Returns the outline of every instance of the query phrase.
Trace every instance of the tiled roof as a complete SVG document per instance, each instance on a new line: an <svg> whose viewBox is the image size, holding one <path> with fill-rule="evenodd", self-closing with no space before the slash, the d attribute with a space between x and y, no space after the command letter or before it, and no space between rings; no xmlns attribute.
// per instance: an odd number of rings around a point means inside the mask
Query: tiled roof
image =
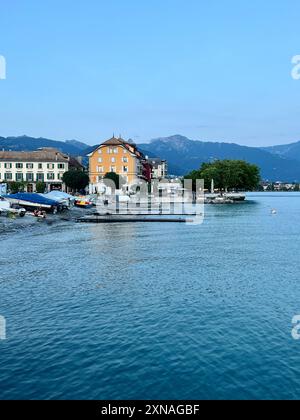
<svg viewBox="0 0 300 420"><path fill-rule="evenodd" d="M120 138L118 139L114 137L110 139L101 144L102 145L111 145L113 146L122 145L124 146L126 142L122 139Z"/></svg>
<svg viewBox="0 0 300 420"><path fill-rule="evenodd" d="M72 168L79 170L84 170L84 165L77 159L73 157L69 157L69 166Z"/></svg>
<svg viewBox="0 0 300 420"><path fill-rule="evenodd" d="M62 162L64 163L69 161L69 157L55 149L48 148L44 148L39 150L31 152L27 152L5 151L0 151L0 161L4 162Z"/></svg>
<svg viewBox="0 0 300 420"><path fill-rule="evenodd" d="M125 139L112 137L112 138L102 143L96 148L95 148L93 152L92 152L87 156L90 156L97 150L101 147L104 146L122 146L126 148L128 150L133 153L139 158L141 159L145 157L144 156L143 153L139 151L137 147L134 143L130 143L130 141L127 141L123 140ZM131 148L133 148L134 152L132 152Z"/></svg>

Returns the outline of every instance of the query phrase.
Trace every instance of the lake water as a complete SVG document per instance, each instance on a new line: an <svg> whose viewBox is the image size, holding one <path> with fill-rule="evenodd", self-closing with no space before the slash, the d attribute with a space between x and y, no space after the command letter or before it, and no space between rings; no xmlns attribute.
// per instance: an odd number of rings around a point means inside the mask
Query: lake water
<svg viewBox="0 0 300 420"><path fill-rule="evenodd" d="M248 203L231 206L207 206L204 225L193 227L180 224L84 225L64 222L50 226L39 223L26 227L26 220L15 223L1 218L0 270L0 314L7 319L7 341L0 341L0 399L268 399L300 399L300 342L291 339L292 318L300 312L300 194L250 194ZM271 208L277 208L277 215L271 216ZM15 228L21 223L25 225L22 229Z"/></svg>

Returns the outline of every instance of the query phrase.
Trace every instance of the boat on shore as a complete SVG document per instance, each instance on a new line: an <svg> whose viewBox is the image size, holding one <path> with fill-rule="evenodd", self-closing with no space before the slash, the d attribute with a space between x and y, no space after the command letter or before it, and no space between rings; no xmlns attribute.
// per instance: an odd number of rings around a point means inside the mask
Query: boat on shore
<svg viewBox="0 0 300 420"><path fill-rule="evenodd" d="M56 201L48 199L39 194L27 193L18 193L16 194L11 194L4 197L9 201L12 206L20 206L30 211L36 210L42 210L51 213L55 214L63 209L60 203Z"/></svg>
<svg viewBox="0 0 300 420"><path fill-rule="evenodd" d="M89 198L91 197L85 196L79 196L75 198L75 206L81 208L88 209L93 207L93 201Z"/></svg>
<svg viewBox="0 0 300 420"><path fill-rule="evenodd" d="M18 206L14 207L12 205L5 197L0 196L0 215L16 215L22 217L24 217L26 213L26 209Z"/></svg>
<svg viewBox="0 0 300 420"><path fill-rule="evenodd" d="M61 207L65 209L69 209L73 207L74 206L77 198L69 194L59 191L53 191L46 194L38 194L41 196L47 199L49 199L58 202L61 206Z"/></svg>

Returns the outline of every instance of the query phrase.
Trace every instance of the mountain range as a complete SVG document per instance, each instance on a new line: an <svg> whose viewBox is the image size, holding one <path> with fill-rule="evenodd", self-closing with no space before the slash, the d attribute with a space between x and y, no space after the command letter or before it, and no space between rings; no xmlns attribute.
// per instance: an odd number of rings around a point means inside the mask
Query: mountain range
<svg viewBox="0 0 300 420"><path fill-rule="evenodd" d="M143 143L138 145L143 152L151 157L159 157L168 161L169 167L169 173L173 175L183 175L195 169L199 168L202 162L209 162L218 159L242 159L258 165L261 169L262 178L269 181L300 182L300 142L284 145L263 148L242 146L234 143L194 141L180 135L155 139L148 143ZM0 149L4 150L23 151L31 151L43 147L52 147L72 156L80 156L84 157L98 146L90 146L84 142L75 140L59 141L42 138L36 138L25 136L19 137L0 137Z"/></svg>
<svg viewBox="0 0 300 420"><path fill-rule="evenodd" d="M87 144L74 140L59 141L42 138L36 138L25 136L18 137L0 137L0 150L23 151L31 151L36 150L43 147L55 148L59 150L64 153L69 154L73 156L81 156L89 146Z"/></svg>

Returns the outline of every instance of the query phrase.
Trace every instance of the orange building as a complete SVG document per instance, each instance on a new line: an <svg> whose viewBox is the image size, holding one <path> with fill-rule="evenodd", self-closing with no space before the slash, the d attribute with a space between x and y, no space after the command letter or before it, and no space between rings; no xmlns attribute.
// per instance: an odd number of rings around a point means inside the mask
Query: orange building
<svg viewBox="0 0 300 420"><path fill-rule="evenodd" d="M121 138L117 138L113 137L103 143L88 155L89 159L89 166L90 186L93 191L97 191L97 187L102 181L106 174L113 172L122 177L124 182L129 185L134 183L139 179L151 180L151 167L142 152L138 150L137 146L129 141L126 141Z"/></svg>

